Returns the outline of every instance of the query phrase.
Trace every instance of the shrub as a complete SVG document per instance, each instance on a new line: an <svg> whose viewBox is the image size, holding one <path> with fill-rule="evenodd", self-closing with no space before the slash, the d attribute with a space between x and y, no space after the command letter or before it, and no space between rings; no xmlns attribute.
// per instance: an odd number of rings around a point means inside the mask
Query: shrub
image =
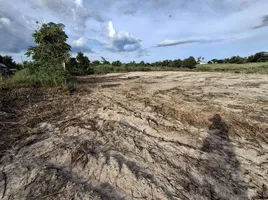
<svg viewBox="0 0 268 200"><path fill-rule="evenodd" d="M70 76L67 71L64 71L63 67L59 64L54 65L52 64L43 64L43 65L36 63L29 63L25 69L18 71L11 78L5 79L1 82L1 88L25 87L50 86L58 86L63 85L67 82L66 81L70 80Z"/></svg>
<svg viewBox="0 0 268 200"><path fill-rule="evenodd" d="M104 74L113 72L117 72L115 71L115 67L111 65L98 65L93 67L94 74Z"/></svg>

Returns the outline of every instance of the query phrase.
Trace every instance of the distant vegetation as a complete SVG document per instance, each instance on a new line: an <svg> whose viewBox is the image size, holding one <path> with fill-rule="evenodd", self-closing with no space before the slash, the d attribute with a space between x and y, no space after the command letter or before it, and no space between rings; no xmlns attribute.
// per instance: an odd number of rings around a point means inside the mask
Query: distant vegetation
<svg viewBox="0 0 268 200"><path fill-rule="evenodd" d="M264 62L268 62L268 52L259 52L255 54L247 57L234 56L230 58L220 59L212 59L212 60L208 62L208 64L212 64L214 63L221 64L225 63L234 64L242 64L249 63Z"/></svg>
<svg viewBox="0 0 268 200"><path fill-rule="evenodd" d="M224 72L243 73L253 73L268 74L268 62L258 62L256 63L235 64L226 63L222 64L213 64L197 65L194 71L213 72Z"/></svg>
<svg viewBox="0 0 268 200"><path fill-rule="evenodd" d="M114 72L147 71L186 70L189 71L223 71L238 72L253 73L258 72L263 73L267 73L268 59L268 52L260 52L248 57L235 56L230 58L222 59L213 59L206 64L203 62L204 58L200 56L197 60L192 56L182 60L180 59L160 61L152 63L147 63L143 61L137 63L134 61L127 63L123 63L119 60L111 62L108 61L103 57L99 60L90 61L88 57L81 52L77 53L76 57L70 57L71 46L66 43L68 37L64 30L65 26L62 24L56 24L52 22L46 24L42 24L39 29L35 31L32 35L36 44L35 46L30 46L25 54L33 59L30 61L26 61L22 63L15 63L11 56L0 56L0 63L2 63L2 77L0 80L0 88L24 86L32 86L36 87L43 86L54 86L67 85L68 89L72 90L72 86L73 76L96 74L102 74ZM6 65L9 70L17 71L12 78L5 78L6 74L3 73L3 66ZM244 64L238 66L237 64Z"/></svg>

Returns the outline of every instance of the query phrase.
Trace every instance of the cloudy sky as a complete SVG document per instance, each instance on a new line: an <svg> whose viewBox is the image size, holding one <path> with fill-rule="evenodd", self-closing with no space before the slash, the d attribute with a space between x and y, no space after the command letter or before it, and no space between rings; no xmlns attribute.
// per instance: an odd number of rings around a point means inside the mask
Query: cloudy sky
<svg viewBox="0 0 268 200"><path fill-rule="evenodd" d="M31 34L39 27L35 22L46 23L51 21L65 24L67 34L69 38L68 42L72 47L73 56L79 51L85 52L90 60L97 60L102 56L111 61L120 60L125 62L133 60L151 62L158 60L184 58L192 55L196 57L202 56L207 60L214 58L222 58L237 55L246 56L259 51L268 50L268 0L0 0L0 55L12 55L16 61L26 60L24 53L29 45L34 45Z"/></svg>

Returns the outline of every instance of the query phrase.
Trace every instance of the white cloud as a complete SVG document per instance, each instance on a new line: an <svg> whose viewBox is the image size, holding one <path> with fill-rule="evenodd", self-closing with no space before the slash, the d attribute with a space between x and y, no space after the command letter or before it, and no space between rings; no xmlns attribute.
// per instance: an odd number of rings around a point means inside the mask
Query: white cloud
<svg viewBox="0 0 268 200"><path fill-rule="evenodd" d="M139 39L137 39L132 36L127 32L123 31L116 32L111 21L109 21L108 25L108 29L109 43L111 43L107 46L107 50L108 49L115 52L127 52L142 51L142 46L141 42L143 42Z"/></svg>
<svg viewBox="0 0 268 200"><path fill-rule="evenodd" d="M79 6L83 7L83 0L75 0L75 3Z"/></svg>
<svg viewBox="0 0 268 200"><path fill-rule="evenodd" d="M111 59L113 57L119 59L134 59L136 54L145 56L145 49L150 50L150 59L154 60L170 58L175 58L179 55L185 57L203 52L209 56L215 57L232 54L239 54L247 49L240 48L239 53L237 49L245 44L249 44L255 45L251 51L266 48L268 43L264 38L259 36L268 32L267 13L268 0L253 0L245 2L245 0L209 0L205 1L199 0L192 1L188 0L129 0L125 1L121 0L6 0L0 0L1 4L0 9L0 45L0 52L19 52L34 44L33 39L31 35L37 27L34 22L38 21L42 23L47 23L51 21L58 23L63 23L67 26L65 30L69 38L68 42L73 46L72 52L83 51L92 52L91 47L96 52L103 54L109 54ZM225 45L223 49L216 51L208 46L214 46L210 43L219 41L216 46ZM162 47L173 45L179 45L173 48L150 48L154 46ZM181 49L180 44L185 44ZM188 45L185 43L193 43ZM237 42L236 46L233 44Z"/></svg>
<svg viewBox="0 0 268 200"><path fill-rule="evenodd" d="M77 40L74 40L72 44L74 47L86 47L88 43L88 39L82 37Z"/></svg>
<svg viewBox="0 0 268 200"><path fill-rule="evenodd" d="M0 23L3 25L7 25L7 26L11 25L11 20L8 18L3 17L1 18L0 19Z"/></svg>
<svg viewBox="0 0 268 200"><path fill-rule="evenodd" d="M115 31L115 30L111 21L109 21L108 26L108 33L109 37L113 38L114 37L116 32Z"/></svg>
<svg viewBox="0 0 268 200"><path fill-rule="evenodd" d="M80 32L84 32L86 25L87 20L92 19L93 19L99 22L103 22L103 18L99 15L97 11L88 9L83 5L83 0L57 0L59 1L53 0L30 0L31 5L36 9L47 10L51 12L54 15L58 17L68 23L72 22L72 26L73 30Z"/></svg>
<svg viewBox="0 0 268 200"><path fill-rule="evenodd" d="M71 42L72 46L71 44L72 48L72 52L81 52L79 51L86 53L91 53L93 52L91 48L88 46L89 40L86 38L82 37L78 38L80 39L74 40Z"/></svg>

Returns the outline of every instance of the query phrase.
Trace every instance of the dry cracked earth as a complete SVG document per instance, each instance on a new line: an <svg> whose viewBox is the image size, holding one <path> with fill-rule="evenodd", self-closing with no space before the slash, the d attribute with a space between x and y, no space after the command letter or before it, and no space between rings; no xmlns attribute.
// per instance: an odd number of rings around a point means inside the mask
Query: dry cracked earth
<svg viewBox="0 0 268 200"><path fill-rule="evenodd" d="M137 72L130 73L80 77L77 91L71 95L58 92L47 92L37 91L20 94L8 94L14 96L13 102L2 100L0 115L0 197L4 200L23 199L27 200L38 199L128 199L140 199L163 200L167 199L232 200L268 199L268 77L264 75L248 74L169 72Z"/></svg>

